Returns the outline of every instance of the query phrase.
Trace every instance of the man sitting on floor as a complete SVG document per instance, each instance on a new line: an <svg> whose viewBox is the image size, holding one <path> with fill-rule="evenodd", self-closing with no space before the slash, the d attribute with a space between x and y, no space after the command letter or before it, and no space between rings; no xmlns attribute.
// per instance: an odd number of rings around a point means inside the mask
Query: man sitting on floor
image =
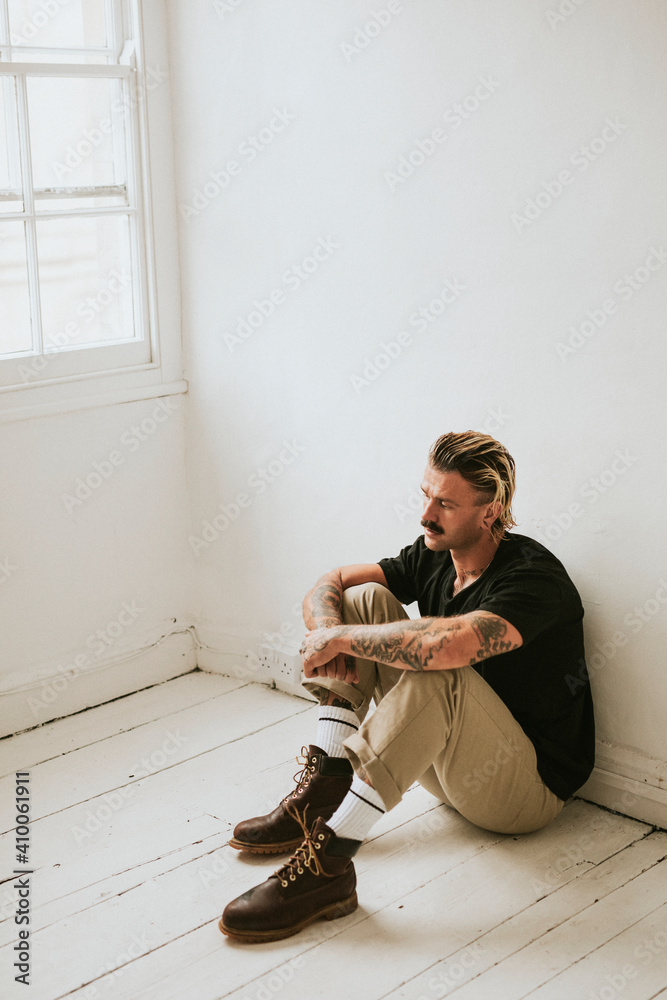
<svg viewBox="0 0 667 1000"><path fill-rule="evenodd" d="M272 941L295 933L314 920L348 915L358 905L353 857L375 821L396 804L415 781L478 826L494 832L517 834L539 830L560 814L565 800L587 780L594 763L594 718L584 654L581 599L560 561L536 540L508 531L513 526L514 462L507 450L491 437L471 431L442 435L431 448L422 486L424 535L394 558L336 569L321 578L303 601L307 634L301 648L306 686L320 702L316 743L310 747L296 787L270 814L238 823L230 845L253 854L295 853L269 879L227 904L219 925L224 934L244 942ZM402 606L417 601L421 618L410 619ZM377 706L367 718L372 698Z"/></svg>

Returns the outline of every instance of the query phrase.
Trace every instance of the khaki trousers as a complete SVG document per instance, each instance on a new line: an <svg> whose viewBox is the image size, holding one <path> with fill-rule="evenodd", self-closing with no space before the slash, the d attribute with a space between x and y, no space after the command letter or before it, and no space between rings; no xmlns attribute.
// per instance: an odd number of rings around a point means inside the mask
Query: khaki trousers
<svg viewBox="0 0 667 1000"><path fill-rule="evenodd" d="M437 671L414 672L358 658L359 683L352 684L329 678L304 679L303 685L318 698L332 690L351 703L361 723L359 732L345 741L346 750L355 770L361 765L386 806L390 810L415 781L477 826L499 833L514 834L536 831L555 819L565 803L547 788L537 770L535 748L511 713L483 678L471 667ZM375 624L408 618L404 608L388 590L376 583L346 589L343 596L343 617L345 624ZM377 707L367 716L372 698Z"/></svg>

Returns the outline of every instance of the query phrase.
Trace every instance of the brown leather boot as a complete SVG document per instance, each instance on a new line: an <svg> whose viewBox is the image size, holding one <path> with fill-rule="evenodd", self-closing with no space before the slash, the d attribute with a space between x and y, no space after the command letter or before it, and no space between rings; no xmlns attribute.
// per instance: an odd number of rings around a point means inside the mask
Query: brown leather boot
<svg viewBox="0 0 667 1000"><path fill-rule="evenodd" d="M302 844L287 862L263 883L247 891L226 906L218 925L222 932L233 939L247 943L269 942L291 936L318 919L332 920L353 912L358 905L356 891L356 873L351 859L361 842L337 837L326 825L321 816L307 831L305 817L300 819L305 835Z"/></svg>
<svg viewBox="0 0 667 1000"><path fill-rule="evenodd" d="M302 843L304 835L302 827L287 808L289 803L301 812L308 808L308 820L311 825L320 816L327 822L337 809L351 786L353 774L353 767L347 758L330 757L317 746L312 745L307 749L301 748L305 759L297 759L303 769L294 776L297 786L295 790L283 799L271 813L243 821L235 827L229 845L238 850L256 854L275 854L292 852Z"/></svg>

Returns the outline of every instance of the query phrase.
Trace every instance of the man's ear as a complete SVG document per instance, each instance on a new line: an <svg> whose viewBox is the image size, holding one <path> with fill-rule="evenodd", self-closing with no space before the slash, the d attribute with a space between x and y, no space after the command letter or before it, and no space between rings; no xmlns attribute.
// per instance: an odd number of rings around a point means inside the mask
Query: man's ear
<svg viewBox="0 0 667 1000"><path fill-rule="evenodd" d="M484 526L490 529L502 511L502 503L499 501L495 501L487 506L484 513L483 522Z"/></svg>

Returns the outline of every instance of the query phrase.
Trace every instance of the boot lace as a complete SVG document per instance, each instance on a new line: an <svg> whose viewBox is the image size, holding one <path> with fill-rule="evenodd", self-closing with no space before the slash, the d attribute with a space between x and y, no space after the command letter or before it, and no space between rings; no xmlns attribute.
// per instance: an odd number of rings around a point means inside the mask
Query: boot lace
<svg viewBox="0 0 667 1000"><path fill-rule="evenodd" d="M316 763L316 759L309 756L307 747L302 746L301 751L301 756L297 755L296 760L302 769L294 774L293 779L296 783L296 788L284 798L283 802L287 803L288 800L296 797L309 783L315 771Z"/></svg>
<svg viewBox="0 0 667 1000"><path fill-rule="evenodd" d="M323 868L317 853L321 848L325 835L321 833L314 837L314 823L310 830L306 821L307 805L302 814L293 804L288 802L285 806L286 810L300 825L304 834L304 840L301 845L282 867L274 872L284 889L288 886L289 882L295 882L297 875L302 875L307 870L316 875L323 875L329 878Z"/></svg>

